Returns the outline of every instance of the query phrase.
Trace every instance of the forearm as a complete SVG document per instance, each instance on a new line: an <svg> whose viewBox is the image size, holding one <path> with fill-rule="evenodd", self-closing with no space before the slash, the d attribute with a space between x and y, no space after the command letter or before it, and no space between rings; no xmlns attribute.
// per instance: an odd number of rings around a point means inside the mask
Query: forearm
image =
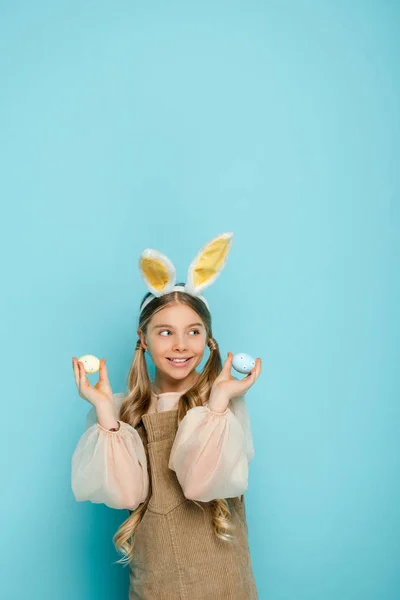
<svg viewBox="0 0 400 600"><path fill-rule="evenodd" d="M170 454L169 466L176 474L185 496L189 499L205 502L218 498L231 498L241 495L247 489L248 479L248 467L245 448L245 438L242 426L231 410L225 409L222 413L212 410L207 406L196 406L189 410L180 423ZM220 405L213 404L213 408L224 408L222 400Z"/></svg>
<svg viewBox="0 0 400 600"><path fill-rule="evenodd" d="M113 432L109 430L113 424L118 425L115 413L107 405L101 407L98 413L99 423L90 426L81 437L74 452L72 459L71 486L77 501L84 501L88 500L95 503L103 503L112 508L135 510L138 505L146 499L149 486L146 454L141 438L135 428L126 423L121 421L119 431Z"/></svg>

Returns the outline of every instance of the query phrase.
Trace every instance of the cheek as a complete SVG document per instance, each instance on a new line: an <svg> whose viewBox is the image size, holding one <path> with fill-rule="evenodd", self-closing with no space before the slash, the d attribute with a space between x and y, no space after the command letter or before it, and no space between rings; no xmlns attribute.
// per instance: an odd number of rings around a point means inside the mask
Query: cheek
<svg viewBox="0 0 400 600"><path fill-rule="evenodd" d="M160 354L164 352L166 348L168 348L169 344L168 343L168 337L164 336L158 336L160 337L153 338L151 345L152 350L154 354Z"/></svg>
<svg viewBox="0 0 400 600"><path fill-rule="evenodd" d="M196 336L192 341L191 346L192 350L197 353L199 354L203 354L205 350L206 344L206 340L205 336Z"/></svg>
<svg viewBox="0 0 400 600"><path fill-rule="evenodd" d="M148 339L148 349L151 355L159 353L161 348L162 348L164 339L156 336L150 336L152 337Z"/></svg>

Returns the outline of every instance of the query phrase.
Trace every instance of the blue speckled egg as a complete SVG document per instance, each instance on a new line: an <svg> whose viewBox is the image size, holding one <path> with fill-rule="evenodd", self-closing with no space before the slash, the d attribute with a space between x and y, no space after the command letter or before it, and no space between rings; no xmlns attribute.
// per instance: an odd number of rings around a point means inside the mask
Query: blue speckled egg
<svg viewBox="0 0 400 600"><path fill-rule="evenodd" d="M238 372L244 374L249 374L255 365L255 359L247 354L242 353L236 354L233 358L232 363L232 367Z"/></svg>

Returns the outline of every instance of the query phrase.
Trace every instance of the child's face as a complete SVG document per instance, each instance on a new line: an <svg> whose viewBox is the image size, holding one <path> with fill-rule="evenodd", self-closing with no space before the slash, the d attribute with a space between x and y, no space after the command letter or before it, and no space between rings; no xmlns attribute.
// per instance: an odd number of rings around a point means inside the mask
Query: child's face
<svg viewBox="0 0 400 600"><path fill-rule="evenodd" d="M185 379L200 363L204 354L207 337L205 326L197 313L187 305L181 304L164 308L152 317L147 327L146 336L141 335L142 343L150 353L156 368L173 379ZM185 359L185 362L175 362L171 359Z"/></svg>

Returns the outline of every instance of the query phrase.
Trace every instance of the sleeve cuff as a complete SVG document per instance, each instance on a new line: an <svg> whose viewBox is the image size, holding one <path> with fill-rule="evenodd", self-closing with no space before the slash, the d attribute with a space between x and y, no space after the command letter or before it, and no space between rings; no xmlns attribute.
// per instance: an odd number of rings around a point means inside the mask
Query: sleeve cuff
<svg viewBox="0 0 400 600"><path fill-rule="evenodd" d="M122 430L122 422L118 420L117 421L120 426L118 430L116 431L110 431L109 429L105 428L98 423L97 422L97 427L102 431L111 435L114 435L120 433Z"/></svg>
<svg viewBox="0 0 400 600"><path fill-rule="evenodd" d="M228 411L230 410L228 406L225 411L221 412L217 412L210 409L208 405L207 404L203 406L207 409L207 411L210 413L217 416L223 416L227 415Z"/></svg>

